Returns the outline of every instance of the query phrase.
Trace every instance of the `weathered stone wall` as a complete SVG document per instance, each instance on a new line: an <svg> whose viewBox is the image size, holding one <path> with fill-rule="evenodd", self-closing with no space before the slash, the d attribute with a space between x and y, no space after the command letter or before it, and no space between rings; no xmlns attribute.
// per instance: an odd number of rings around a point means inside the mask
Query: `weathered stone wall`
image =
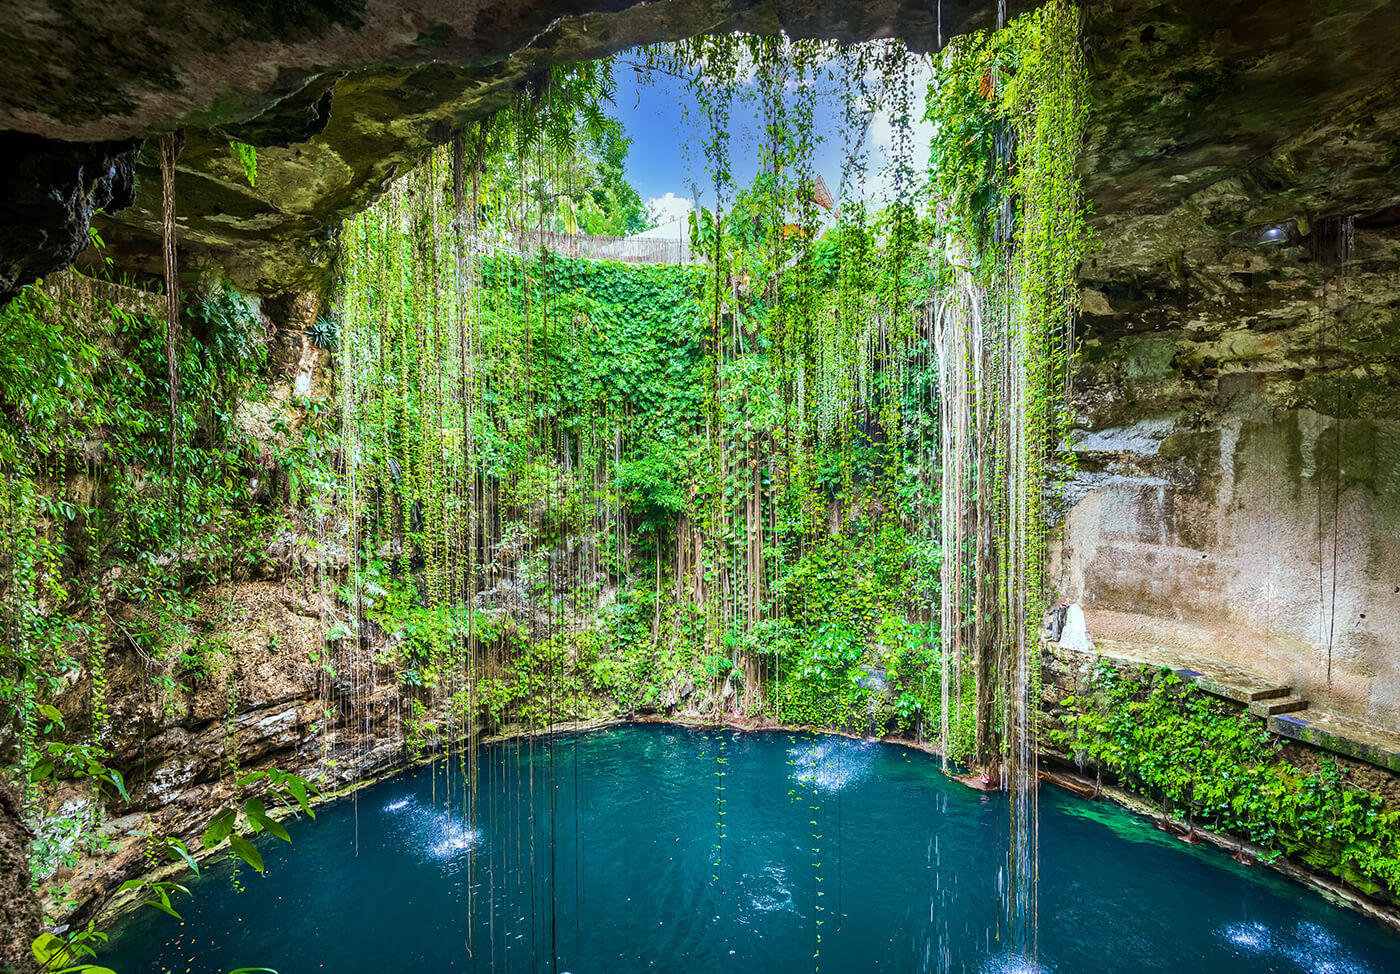
<svg viewBox="0 0 1400 974"><path fill-rule="evenodd" d="M30 876L28 850L31 834L21 818L17 793L7 784L0 780L0 972L7 974L23 974L33 969L29 947L39 927L40 913L37 902L30 893Z"/></svg>
<svg viewBox="0 0 1400 974"><path fill-rule="evenodd" d="M1070 489L1071 504L1052 570L1062 599L1082 601L1095 636L1166 645L1238 665L1292 686L1318 708L1394 728L1400 700L1400 356L1400 242L1392 229L1359 222L1349 260L1341 261L1333 222L1302 237L1296 225L1282 228L1288 240L1241 246L1200 257L1177 277L1141 283L1116 275L1086 288L1074 438L1079 470Z"/></svg>

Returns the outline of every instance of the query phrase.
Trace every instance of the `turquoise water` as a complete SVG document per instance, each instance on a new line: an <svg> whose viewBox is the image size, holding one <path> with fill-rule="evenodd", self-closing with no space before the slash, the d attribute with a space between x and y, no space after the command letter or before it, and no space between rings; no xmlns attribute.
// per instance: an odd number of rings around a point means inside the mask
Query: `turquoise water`
<svg viewBox="0 0 1400 974"><path fill-rule="evenodd" d="M898 746L782 732L738 733L642 725L483 748L474 827L464 820L460 771L443 762L374 786L288 826L294 841L259 840L268 874L211 867L178 904L185 922L143 908L119 927L105 962L122 974L153 971L221 971L258 964L281 972L617 972L656 971L811 972L1017 971L1029 969L998 938L1007 813L1005 796L979 794L941 776L936 758ZM1400 971L1400 936L1261 870L1242 868L1217 851L1188 848L1122 811L1046 788L1042 795L1039 968L1058 972L1315 972L1323 974Z"/></svg>

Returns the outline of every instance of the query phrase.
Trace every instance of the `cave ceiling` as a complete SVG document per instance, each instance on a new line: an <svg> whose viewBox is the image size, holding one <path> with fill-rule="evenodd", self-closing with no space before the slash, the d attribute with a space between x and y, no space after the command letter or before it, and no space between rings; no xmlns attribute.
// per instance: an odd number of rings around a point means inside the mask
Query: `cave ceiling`
<svg viewBox="0 0 1400 974"><path fill-rule="evenodd" d="M269 293L323 288L336 252L338 226L455 130L503 105L522 82L549 65L589 59L637 44L732 29L854 40L895 35L926 52L954 33L989 25L996 13L991 0L797 2L572 0L568 3L305 0L248 3L235 0L35 0L0 10L10 52L0 70L0 137L50 144L101 142L103 164L126 143L181 128L186 138L176 181L184 254L214 261L242 286ZM1253 246L1264 229L1283 225L1295 239L1324 216L1350 214L1385 223L1400 206L1400 102L1395 97L1400 77L1400 5L1374 0L1284 0L1266 5L1240 0L1091 0L1082 7L1093 103L1082 173L1104 243L1085 276L1092 281L1116 274L1150 280L1182 275L1182 265L1207 265L1232 248ZM159 185L152 142L136 155L134 189L118 184L100 197L132 204L96 222L120 268L153 273L158 265ZM257 187L249 187L228 143L232 138L259 146ZM76 165L91 180L90 150ZM0 221L34 218L9 214L0 200ZM12 151L11 169L28 157Z"/></svg>

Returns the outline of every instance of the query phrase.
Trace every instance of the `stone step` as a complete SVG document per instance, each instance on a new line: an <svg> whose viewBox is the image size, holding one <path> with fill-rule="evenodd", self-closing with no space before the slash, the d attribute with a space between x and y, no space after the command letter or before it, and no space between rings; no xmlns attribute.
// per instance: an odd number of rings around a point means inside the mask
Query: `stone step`
<svg viewBox="0 0 1400 974"><path fill-rule="evenodd" d="M1269 730L1276 734L1311 744L1400 773L1400 733L1306 709L1268 718L1267 725Z"/></svg>
<svg viewBox="0 0 1400 974"><path fill-rule="evenodd" d="M1247 705L1257 702L1289 697L1292 691L1290 686L1277 684L1236 668L1223 665L1214 665L1209 673L1187 668L1175 669L1176 674L1185 682L1191 683L1207 693Z"/></svg>
<svg viewBox="0 0 1400 974"><path fill-rule="evenodd" d="M1253 700L1247 705L1250 712L1260 717L1267 718L1281 714L1290 713L1305 710L1308 706L1308 701L1296 696L1288 696Z"/></svg>

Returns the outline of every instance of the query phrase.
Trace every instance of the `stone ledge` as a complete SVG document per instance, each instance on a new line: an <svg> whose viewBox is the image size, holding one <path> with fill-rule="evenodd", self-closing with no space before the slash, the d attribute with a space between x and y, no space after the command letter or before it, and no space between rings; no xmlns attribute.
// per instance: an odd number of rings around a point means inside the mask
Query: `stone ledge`
<svg viewBox="0 0 1400 974"><path fill-rule="evenodd" d="M1096 654L1120 663L1145 665L1171 669L1185 682L1213 695L1246 705L1260 701L1289 697L1292 688L1231 664L1218 661L1203 661L1188 653L1163 645L1104 639L1098 641ZM1058 644L1051 644L1062 654L1077 652Z"/></svg>
<svg viewBox="0 0 1400 974"><path fill-rule="evenodd" d="M1242 704L1253 714L1263 719L1271 733L1374 765L1400 774L1400 734L1303 706L1290 712L1278 712L1280 705L1292 700L1291 688L1230 664L1192 659L1185 653L1163 646L1102 640L1093 654L1073 650L1056 643L1046 643L1047 647L1063 661L1071 657L1100 658L1122 665L1141 665L1169 668L1185 682L1215 696Z"/></svg>
<svg viewBox="0 0 1400 974"><path fill-rule="evenodd" d="M1285 698L1290 695L1291 688L1232 667L1212 665L1210 673L1188 668L1173 668L1183 682L1189 683L1210 694L1248 705L1261 701Z"/></svg>
<svg viewBox="0 0 1400 974"><path fill-rule="evenodd" d="M1400 735L1343 718L1333 716L1309 709L1293 712L1269 717L1267 721L1268 730L1277 735L1309 744L1384 768L1400 774Z"/></svg>

